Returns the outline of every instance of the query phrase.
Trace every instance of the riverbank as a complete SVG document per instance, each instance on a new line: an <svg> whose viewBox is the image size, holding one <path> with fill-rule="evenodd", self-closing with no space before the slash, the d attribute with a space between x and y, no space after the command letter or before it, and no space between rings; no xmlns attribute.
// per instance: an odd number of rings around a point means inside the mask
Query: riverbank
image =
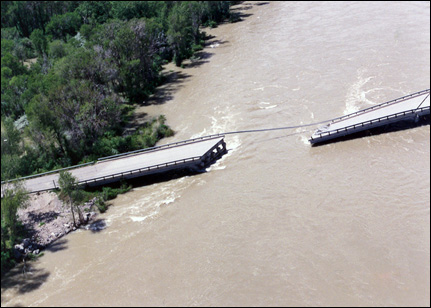
<svg viewBox="0 0 431 308"><path fill-rule="evenodd" d="M27 237L14 247L14 256L16 260L21 260L30 253L36 256L40 254L43 250L48 247L57 240L80 227L88 229L93 228L92 223L95 222L98 215L98 211L95 205L95 199L90 200L81 206L82 212L84 213L85 225L80 226L78 218L75 218L78 225L74 227L72 215L68 206L61 201L55 192L43 192L39 193L31 194L28 202L28 206L18 209L17 214L19 219L27 233Z"/></svg>
<svg viewBox="0 0 431 308"><path fill-rule="evenodd" d="M101 232L73 232L57 241L35 262L28 262L27 276L23 275L23 266L18 266L2 279L2 307L147 306L161 307L184 306L222 307L241 306L429 306L430 214L430 142L429 125L417 128L311 148L306 138L310 134L297 131L227 135L229 154L208 172L151 185L137 187L113 200L107 212L98 216L106 221L107 228ZM192 67L178 68L178 81L165 87L169 99L142 109L142 114L164 113L168 123L177 132L170 142L218 132L277 127L327 119L352 107L360 107L426 86L429 81L429 5L407 2L390 5L378 2L371 5L360 2L345 3L291 2L280 1L250 8L243 13L250 15L242 22L224 25L210 31L220 45L204 49L207 63Z"/></svg>
<svg viewBox="0 0 431 308"><path fill-rule="evenodd" d="M16 260L21 261L24 257L30 253L37 255L56 241L64 236L77 229L73 224L70 208L61 201L56 193L52 192L40 192L42 193L31 194L27 207L18 209L17 215L25 230L29 233L20 243L15 245L14 254ZM130 134L138 130L154 119L163 119L158 111L165 102L173 98L172 94L182 87L182 82L192 75L188 75L183 71L195 68L207 62L208 53L205 51L199 51L190 59L184 60L182 67L178 67L172 62L165 65L162 73L164 81L148 99L143 105L136 104L133 114L125 128L125 132ZM97 218L99 213L93 199L81 206L83 212L86 220L85 225L77 227L93 230L99 230L104 227ZM206 43L206 47L215 48L218 43L210 33L209 38ZM161 144L169 143L174 137L169 134L158 141Z"/></svg>
<svg viewBox="0 0 431 308"><path fill-rule="evenodd" d="M69 206L63 203L55 192L31 193L28 202L28 206L18 209L17 213L18 219L21 223L26 234L19 242L15 244L12 253L15 261L20 262L29 257L34 256L38 256L47 248L62 237L79 228L84 228L88 230L96 231L105 228L104 224L97 219L99 211L95 205L95 198L80 206L86 220L83 226L74 226L71 212ZM132 134L145 127L156 120L164 127L164 117L160 115L157 111L163 103L172 98L171 93L175 91L184 77L183 70L191 67L195 67L205 62L206 52L197 52L192 58L183 61L183 67L178 67L172 62L165 65L162 73L164 81L148 99L143 106L138 104L134 106L135 108L133 113L130 117L129 122L125 127L125 134ZM174 133L167 133L162 139L158 140L162 144L170 141ZM154 129L151 125L150 132L160 131L160 127ZM145 112L141 111L149 107L153 112L148 113L148 108ZM212 40L208 39L207 45L212 44ZM79 225L79 219L75 216L75 220Z"/></svg>

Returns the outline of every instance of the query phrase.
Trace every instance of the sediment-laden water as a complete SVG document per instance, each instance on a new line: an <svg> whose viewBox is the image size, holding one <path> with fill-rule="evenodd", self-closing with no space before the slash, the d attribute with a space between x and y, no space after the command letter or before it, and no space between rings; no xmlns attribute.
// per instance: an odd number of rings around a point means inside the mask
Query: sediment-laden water
<svg viewBox="0 0 431 308"><path fill-rule="evenodd" d="M107 213L101 216L108 226L100 232L78 231L60 240L35 263L27 274L10 275L2 281L2 306L358 306L429 306L430 299L430 125L422 126L313 147L307 141L314 127L283 131L274 131L226 136L228 153L205 173L137 187L130 192L116 198ZM430 87L430 2L245 2L235 8L242 16L242 21L205 30L213 37L198 59L181 70L168 65L166 72L172 81L159 89L165 96L138 110L149 115L165 114L168 124L178 133L164 143L221 132L295 125L323 121Z"/></svg>

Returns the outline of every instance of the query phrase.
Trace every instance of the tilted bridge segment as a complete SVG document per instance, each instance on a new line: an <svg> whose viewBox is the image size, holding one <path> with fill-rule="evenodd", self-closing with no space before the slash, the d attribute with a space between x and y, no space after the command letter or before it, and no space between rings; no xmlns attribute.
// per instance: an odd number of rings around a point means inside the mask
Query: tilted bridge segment
<svg viewBox="0 0 431 308"><path fill-rule="evenodd" d="M4 189L10 184L18 181L22 181L24 187L29 193L33 193L51 190L59 188L58 182L60 171L65 170L69 172L77 179L78 185L83 186L96 186L103 185L125 179L129 179L159 173L182 169L201 170L212 163L226 153L226 145L223 135L213 135L169 144L122 154L107 157L99 159L96 163L90 163L86 164L13 180L2 182L1 191L2 198Z"/></svg>
<svg viewBox="0 0 431 308"><path fill-rule="evenodd" d="M312 145L329 141L329 140L366 130L404 120L415 120L422 116L430 114L430 89L428 89L408 95L380 104L334 119L325 125L319 128L314 132L309 141Z"/></svg>

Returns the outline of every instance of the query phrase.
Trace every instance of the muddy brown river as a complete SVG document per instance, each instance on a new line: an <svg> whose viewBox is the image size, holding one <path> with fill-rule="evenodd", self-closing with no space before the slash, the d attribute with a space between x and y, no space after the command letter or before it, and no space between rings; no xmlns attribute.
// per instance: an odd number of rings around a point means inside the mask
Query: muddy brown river
<svg viewBox="0 0 431 308"><path fill-rule="evenodd" d="M430 306L430 126L427 124L313 147L307 142L315 127L225 136L228 152L204 173L134 187L132 191L117 197L102 218L107 227L99 232L77 231L59 240L38 261L31 263L26 274L15 271L2 280L1 306ZM242 21L204 30L213 37L197 59L187 63L182 70L169 65L165 71L171 81L160 88L159 97L137 111L143 116L164 114L177 135L162 141L166 143L217 133L305 124L327 120L408 94L430 88L430 2L272 2L246 2L233 8L242 15Z"/></svg>

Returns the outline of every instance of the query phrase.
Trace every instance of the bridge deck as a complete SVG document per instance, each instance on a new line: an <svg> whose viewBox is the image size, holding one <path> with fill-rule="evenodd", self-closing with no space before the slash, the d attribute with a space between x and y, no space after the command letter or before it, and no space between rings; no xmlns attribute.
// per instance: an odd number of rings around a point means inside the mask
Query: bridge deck
<svg viewBox="0 0 431 308"><path fill-rule="evenodd" d="M195 167L209 162L214 159L217 155L225 151L225 145L223 136L203 139L181 142L174 144L153 148L145 151L124 155L120 155L103 160L101 160L94 164L68 170L72 175L78 179L79 184L98 185L119 180L123 178L129 178L176 169L190 167ZM59 172L55 172L47 175L24 178L24 185L28 192L36 192L50 190L58 187Z"/></svg>
<svg viewBox="0 0 431 308"><path fill-rule="evenodd" d="M338 118L321 127L316 130L309 140L312 144L325 141L342 136L398 121L430 113L430 90L428 89L387 102Z"/></svg>

